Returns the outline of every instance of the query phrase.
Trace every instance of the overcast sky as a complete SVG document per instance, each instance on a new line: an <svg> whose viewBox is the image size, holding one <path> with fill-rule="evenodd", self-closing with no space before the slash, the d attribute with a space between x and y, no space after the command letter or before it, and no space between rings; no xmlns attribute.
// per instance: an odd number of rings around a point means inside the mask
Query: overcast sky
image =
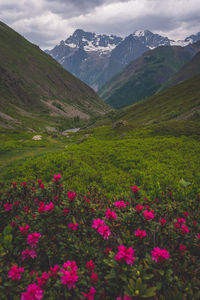
<svg viewBox="0 0 200 300"><path fill-rule="evenodd" d="M43 49L51 49L62 40L64 40L78 28L98 33L115 34L121 36L126 36L137 30L149 29L153 32L175 39L182 39L189 35L200 31L200 0L100 0L0 0L0 20L6 23L33 43L38 45Z"/></svg>

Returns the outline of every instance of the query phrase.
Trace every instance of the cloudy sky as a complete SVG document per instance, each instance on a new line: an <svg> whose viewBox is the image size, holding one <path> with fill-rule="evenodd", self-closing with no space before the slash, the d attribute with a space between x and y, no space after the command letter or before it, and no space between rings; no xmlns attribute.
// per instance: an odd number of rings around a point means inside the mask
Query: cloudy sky
<svg viewBox="0 0 200 300"><path fill-rule="evenodd" d="M138 29L140 30L147 29L173 39L182 39L189 35L200 31L200 0L0 0L0 20L6 23L25 37L30 41L38 45L43 49L50 49L62 40L64 40L78 28L98 33L115 34L121 36L126 36Z"/></svg>

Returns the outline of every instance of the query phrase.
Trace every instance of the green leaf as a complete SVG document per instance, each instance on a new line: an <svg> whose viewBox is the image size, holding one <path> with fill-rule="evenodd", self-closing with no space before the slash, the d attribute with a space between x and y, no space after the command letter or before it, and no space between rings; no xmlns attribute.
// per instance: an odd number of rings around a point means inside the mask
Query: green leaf
<svg viewBox="0 0 200 300"><path fill-rule="evenodd" d="M153 287L149 288L146 290L144 296L143 294L143 298L146 298L155 296L157 288L156 287Z"/></svg>

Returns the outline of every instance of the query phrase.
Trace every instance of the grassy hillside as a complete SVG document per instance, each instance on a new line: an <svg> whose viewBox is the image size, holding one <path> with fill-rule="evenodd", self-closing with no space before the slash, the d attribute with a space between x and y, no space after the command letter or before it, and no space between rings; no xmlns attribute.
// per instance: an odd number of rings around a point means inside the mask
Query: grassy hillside
<svg viewBox="0 0 200 300"><path fill-rule="evenodd" d="M56 127L59 122L68 125L66 121L75 117L86 120L93 116L105 113L107 107L92 89L65 70L54 60L48 55L40 50L38 46L32 44L2 22L0 22L0 126L6 127L38 129L50 124Z"/></svg>
<svg viewBox="0 0 200 300"><path fill-rule="evenodd" d="M190 61L185 65L164 85L163 89L167 89L168 88L176 85L181 82L185 81L193 77L198 74L200 74L200 52L198 52L192 59L191 61Z"/></svg>
<svg viewBox="0 0 200 300"><path fill-rule="evenodd" d="M143 100L138 103L132 105L116 114L115 119L123 119L128 121L132 126L145 125L159 123L164 121L173 120L189 120L200 121L200 92L199 88L200 84L200 75L198 75L184 82L165 91Z"/></svg>
<svg viewBox="0 0 200 300"><path fill-rule="evenodd" d="M161 86L187 62L191 59L192 53L185 48L179 47L160 47L153 50L147 52L139 58L130 63L121 73L117 75L110 81L99 91L99 95L109 104L116 108L122 108L154 94L158 91Z"/></svg>

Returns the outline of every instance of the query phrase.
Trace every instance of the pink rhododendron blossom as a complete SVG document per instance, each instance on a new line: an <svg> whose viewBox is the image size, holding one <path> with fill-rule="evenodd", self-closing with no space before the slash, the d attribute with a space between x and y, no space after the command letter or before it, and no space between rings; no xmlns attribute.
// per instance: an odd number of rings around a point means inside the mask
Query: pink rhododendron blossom
<svg viewBox="0 0 200 300"><path fill-rule="evenodd" d="M141 189L137 187L139 186L133 185L135 186L131 187L131 190L134 192L132 193L136 193Z"/></svg>
<svg viewBox="0 0 200 300"><path fill-rule="evenodd" d="M60 269L60 266L58 265L53 266L55 267L50 267L50 271L49 272L48 271L49 277L53 277L53 278L57 277L59 269Z"/></svg>
<svg viewBox="0 0 200 300"><path fill-rule="evenodd" d="M22 293L21 298L21 300L40 300L43 298L43 294L44 290L41 289L37 284L33 283L33 284L28 285L26 292Z"/></svg>
<svg viewBox="0 0 200 300"><path fill-rule="evenodd" d="M15 201L14 204L17 208L20 204L20 202L19 201Z"/></svg>
<svg viewBox="0 0 200 300"><path fill-rule="evenodd" d="M34 249L28 250L30 249L26 249L22 251L22 260L26 260L24 259L29 258L35 259L33 258L37 257L37 255Z"/></svg>
<svg viewBox="0 0 200 300"><path fill-rule="evenodd" d="M133 298L126 295L124 295L124 297L119 296L119 298L118 296L116 300L132 300Z"/></svg>
<svg viewBox="0 0 200 300"><path fill-rule="evenodd" d="M38 284L40 287L46 285L47 283L48 278L50 277L48 273L44 272L43 272L41 277L37 277Z"/></svg>
<svg viewBox="0 0 200 300"><path fill-rule="evenodd" d="M27 242L31 247L32 248L36 248L37 246L38 240L41 236L41 234L39 233L33 233L29 234L27 238Z"/></svg>
<svg viewBox="0 0 200 300"><path fill-rule="evenodd" d="M64 275L62 276L61 277L61 283L67 286L69 290L73 288L75 288L75 284L78 280L79 276L78 278L77 272L78 268L76 265L75 261L71 262L69 261L63 264L63 268L59 271Z"/></svg>
<svg viewBox="0 0 200 300"><path fill-rule="evenodd" d="M180 228L181 224L180 226L180 223L176 222L178 223L174 223L174 228L176 229Z"/></svg>
<svg viewBox="0 0 200 300"><path fill-rule="evenodd" d="M91 287L89 292L87 294L83 292L82 293L84 297L83 299L80 300L86 299L89 300L94 300L94 296L96 292L97 291L93 288L95 287Z"/></svg>
<svg viewBox="0 0 200 300"><path fill-rule="evenodd" d="M53 181L54 183L58 183L61 178L61 174L59 172L56 176L54 173L53 178L54 180Z"/></svg>
<svg viewBox="0 0 200 300"><path fill-rule="evenodd" d="M186 212L185 210L184 215L186 218L189 216L189 212L187 211Z"/></svg>
<svg viewBox="0 0 200 300"><path fill-rule="evenodd" d="M188 227L183 224L181 226L181 232L184 234L188 233L189 231Z"/></svg>
<svg viewBox="0 0 200 300"><path fill-rule="evenodd" d="M27 182L23 182L19 185L26 187L27 186Z"/></svg>
<svg viewBox="0 0 200 300"><path fill-rule="evenodd" d="M134 250L132 247L126 248L125 246L121 245L119 246L118 247L118 252L115 256L115 260L120 261L126 260L125 261L126 263L130 265L132 265L135 259L135 257L133 257L135 251Z"/></svg>
<svg viewBox="0 0 200 300"><path fill-rule="evenodd" d="M179 249L182 254L184 254L187 248L185 245L180 244Z"/></svg>
<svg viewBox="0 0 200 300"><path fill-rule="evenodd" d="M91 260L86 263L86 267L88 270L90 272L94 271L95 267L95 265L93 261Z"/></svg>
<svg viewBox="0 0 200 300"><path fill-rule="evenodd" d="M26 235L30 227L29 225L26 225L22 227L19 226L19 228L22 234L25 235Z"/></svg>
<svg viewBox="0 0 200 300"><path fill-rule="evenodd" d="M177 218L177 223L182 224L186 223L186 220L183 218Z"/></svg>
<svg viewBox="0 0 200 300"><path fill-rule="evenodd" d="M159 221L162 226L165 225L166 221L166 219L162 218L160 218Z"/></svg>
<svg viewBox="0 0 200 300"><path fill-rule="evenodd" d="M105 213L105 218L108 219L115 219L116 221L117 217L117 216L115 212L114 211L110 211L112 210L108 208L106 212Z"/></svg>
<svg viewBox="0 0 200 300"><path fill-rule="evenodd" d="M105 225L105 221L101 219L94 219L93 221L92 228L97 229L98 229L100 226Z"/></svg>
<svg viewBox="0 0 200 300"><path fill-rule="evenodd" d="M43 183L42 183L38 186L43 190L45 187Z"/></svg>
<svg viewBox="0 0 200 300"><path fill-rule="evenodd" d="M116 201L114 204L117 208L126 207L126 203L123 201Z"/></svg>
<svg viewBox="0 0 200 300"><path fill-rule="evenodd" d="M103 225L101 226L97 229L97 230L100 235L104 238L104 240L109 238L111 234L111 232L108 226L107 225Z"/></svg>
<svg viewBox="0 0 200 300"><path fill-rule="evenodd" d="M18 183L14 182L12 184L14 189L15 187L16 189L17 184Z"/></svg>
<svg viewBox="0 0 200 300"><path fill-rule="evenodd" d="M79 224L78 223L74 224L75 223L69 223L68 226L70 228L74 231L78 229Z"/></svg>
<svg viewBox="0 0 200 300"><path fill-rule="evenodd" d="M9 272L8 273L8 277L13 280L20 280L21 278L21 273L24 272L24 268L20 267L18 267L15 265L11 267Z"/></svg>
<svg viewBox="0 0 200 300"><path fill-rule="evenodd" d="M8 211L12 210L13 206L14 205L10 204L7 203L3 205L6 211Z"/></svg>
<svg viewBox="0 0 200 300"><path fill-rule="evenodd" d="M105 251L106 254L109 255L109 252L112 251L112 248L108 248L108 246Z"/></svg>
<svg viewBox="0 0 200 300"><path fill-rule="evenodd" d="M143 215L145 219L145 220L149 220L154 219L155 215L154 216L154 212L152 209L151 211L145 210L143 213Z"/></svg>
<svg viewBox="0 0 200 300"><path fill-rule="evenodd" d="M197 221L195 220L193 220L193 225L196 226L197 226Z"/></svg>
<svg viewBox="0 0 200 300"><path fill-rule="evenodd" d="M97 273L93 273L93 271L90 277L91 281L91 285L92 284L96 285L98 281L98 277Z"/></svg>
<svg viewBox="0 0 200 300"><path fill-rule="evenodd" d="M39 202L38 212L41 213L43 213L45 210L45 203L43 202Z"/></svg>
<svg viewBox="0 0 200 300"><path fill-rule="evenodd" d="M67 208L63 209L63 212L64 216L67 216L69 213L70 212L69 209L65 209Z"/></svg>
<svg viewBox="0 0 200 300"><path fill-rule="evenodd" d="M71 200L71 201L75 200L76 194L75 192L68 191L67 195L68 195L69 200Z"/></svg>
<svg viewBox="0 0 200 300"><path fill-rule="evenodd" d="M161 262L167 259L169 259L170 256L168 251L165 249L161 249L158 247L156 247L152 250L154 251L151 251L152 256L152 260L154 260L156 262Z"/></svg>
<svg viewBox="0 0 200 300"><path fill-rule="evenodd" d="M146 235L146 231L144 230L137 229L134 233L136 237L137 237L141 239L145 237Z"/></svg>
<svg viewBox="0 0 200 300"><path fill-rule="evenodd" d="M137 212L141 212L143 210L143 206L139 204L140 205L136 205L135 208L135 209Z"/></svg>
<svg viewBox="0 0 200 300"><path fill-rule="evenodd" d="M49 205L45 205L45 211L52 211L54 207L54 205L52 201Z"/></svg>

